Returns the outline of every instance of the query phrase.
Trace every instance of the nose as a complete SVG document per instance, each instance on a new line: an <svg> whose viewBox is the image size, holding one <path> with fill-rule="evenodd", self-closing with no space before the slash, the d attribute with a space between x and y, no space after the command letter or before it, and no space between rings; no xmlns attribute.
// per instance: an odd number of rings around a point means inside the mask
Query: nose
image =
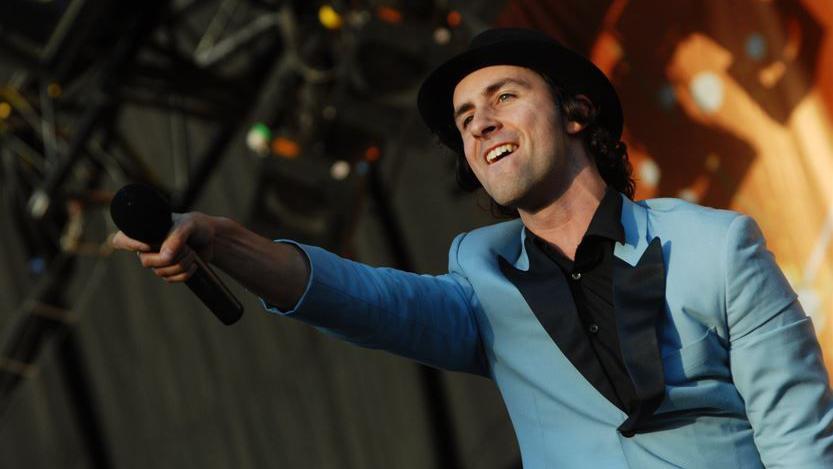
<svg viewBox="0 0 833 469"><path fill-rule="evenodd" d="M485 138L495 131L500 129L502 125L498 119L490 112L481 112L474 115L472 122L470 124L472 134L477 137Z"/></svg>

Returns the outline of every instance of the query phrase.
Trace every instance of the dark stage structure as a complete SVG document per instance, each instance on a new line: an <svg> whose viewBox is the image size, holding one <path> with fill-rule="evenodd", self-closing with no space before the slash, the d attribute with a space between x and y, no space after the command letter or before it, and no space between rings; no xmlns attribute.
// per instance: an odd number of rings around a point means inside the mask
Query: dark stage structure
<svg viewBox="0 0 833 469"><path fill-rule="evenodd" d="M0 128L3 204L2 284L7 287L0 316L0 467L474 467L514 467L519 459L511 430L496 392L478 378L455 377L399 359L344 345L302 326L261 313L255 299L235 286L248 311L242 322L225 330L183 289L161 285L108 246L114 227L106 212L114 191L128 182L150 183L165 192L176 211L199 210L236 217L266 236L317 244L350 257L411 270L443 271L445 247L414 246L418 232L444 231L440 246L454 235L453 212L431 215L432 205L475 205L455 188L450 163L418 121L413 104L416 88L431 66L464 45L472 34L493 20L498 3L473 6L434 2L325 2L250 0L123 2L106 0L36 1L17 0L0 5L0 98L6 111ZM415 168L435 183L430 190L409 176ZM464 223L473 226L488 215L476 209ZM439 225L424 225L428 215Z"/></svg>
<svg viewBox="0 0 833 469"><path fill-rule="evenodd" d="M305 325L264 313L256 297L227 281L247 310L240 323L225 328L183 285L167 286L140 267L133 256L112 251L109 240L116 230L107 210L117 189L135 181L159 187L177 212L196 210L234 218L268 238L293 238L369 264L432 274L447 272L447 248L456 233L494 222L486 195L461 192L454 177L454 159L426 129L416 112L416 90L431 68L464 48L472 36L493 25L536 27L591 57L618 87L627 114L624 138L631 149L640 198L667 195L748 212L758 219L827 347L833 345L832 321L833 211L828 181L833 156L818 142L833 135L833 125L812 113L833 113L833 9L817 0L758 2L623 0L339 0L3 0L0 4L0 436L0 468L449 468L508 469L521 467L516 437L496 388L486 379L438 371L385 353L346 345ZM752 137L733 124L747 119L772 126ZM796 204L777 206L764 193L790 193ZM822 122L816 134L805 131L807 122ZM777 226L792 214L791 232Z"/></svg>

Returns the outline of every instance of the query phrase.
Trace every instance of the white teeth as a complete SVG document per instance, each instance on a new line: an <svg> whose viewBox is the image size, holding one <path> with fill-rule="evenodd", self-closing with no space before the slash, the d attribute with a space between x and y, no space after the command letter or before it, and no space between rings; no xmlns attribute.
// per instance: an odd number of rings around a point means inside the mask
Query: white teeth
<svg viewBox="0 0 833 469"><path fill-rule="evenodd" d="M486 159L487 163L492 163L501 157L505 156L505 155L515 151L518 147L518 145L512 144L506 144L497 147L493 149L486 155Z"/></svg>

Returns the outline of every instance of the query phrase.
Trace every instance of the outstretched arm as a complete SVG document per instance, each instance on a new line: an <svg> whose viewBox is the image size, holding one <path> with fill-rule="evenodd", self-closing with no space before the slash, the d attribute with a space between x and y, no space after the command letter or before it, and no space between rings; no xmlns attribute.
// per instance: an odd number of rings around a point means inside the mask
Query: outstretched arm
<svg viewBox="0 0 833 469"><path fill-rule="evenodd" d="M177 216L172 230L157 252L150 246L118 232L112 243L118 248L138 252L142 263L168 282L182 282L191 276L196 268L194 258L196 254L215 265L262 299L270 311L290 315L328 333L362 346L382 349L438 367L484 375L488 372L475 319L478 303L471 286L458 273L439 276L420 275L386 268L375 268L345 259L319 248L281 242L275 243L252 232L232 220L195 213Z"/></svg>
<svg viewBox="0 0 833 469"><path fill-rule="evenodd" d="M156 275L170 282L184 282L193 274L197 267L195 260L196 255L218 267L252 292L272 304L282 309L289 309L300 299L308 282L310 272L305 255L293 245L273 242L254 233L231 219L211 216L196 212L176 216L173 228L157 252L152 246L129 237L120 231L113 238L114 248L137 252L143 266L153 269Z"/></svg>

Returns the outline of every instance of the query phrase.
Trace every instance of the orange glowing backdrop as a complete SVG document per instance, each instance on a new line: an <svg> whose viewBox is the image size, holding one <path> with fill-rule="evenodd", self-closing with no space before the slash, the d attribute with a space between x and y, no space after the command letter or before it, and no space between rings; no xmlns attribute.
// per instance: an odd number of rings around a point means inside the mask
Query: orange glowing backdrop
<svg viewBox="0 0 833 469"><path fill-rule="evenodd" d="M626 119L624 140L628 143L637 181L637 198L675 196L712 206L741 211L756 218L767 238L768 244L814 322L829 370L833 371L833 3L829 0L780 1L776 0L614 0L510 0L498 20L498 26L530 26L547 32L574 48L585 52L612 79L622 98Z"/></svg>

